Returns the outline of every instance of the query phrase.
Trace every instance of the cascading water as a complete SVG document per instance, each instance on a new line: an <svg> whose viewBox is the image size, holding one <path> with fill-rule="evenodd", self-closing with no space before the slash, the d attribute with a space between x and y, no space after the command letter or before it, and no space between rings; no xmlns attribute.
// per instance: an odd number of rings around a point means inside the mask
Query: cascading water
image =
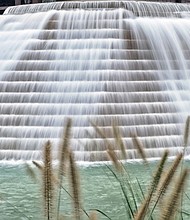
<svg viewBox="0 0 190 220"><path fill-rule="evenodd" d="M0 18L0 43L1 47L0 58L0 135L0 159L22 159L26 160L35 159L40 159L40 152L45 141L51 140L56 149L66 118L73 118L73 133L72 144L77 160L106 160L105 143L96 133L91 125L90 121L103 128L110 141L114 143L114 138L112 132L112 124L118 124L128 151L128 158L133 159L138 157L132 143L130 135L135 133L144 144L148 157L160 157L164 149L169 149L172 156L182 148L183 142L183 129L185 120L190 111L189 81L190 77L190 46L189 42L190 30L190 20L188 16L190 5L182 4L119 1L113 2L76 2L54 3L12 7L8 8ZM187 147L187 155L190 149Z"/></svg>

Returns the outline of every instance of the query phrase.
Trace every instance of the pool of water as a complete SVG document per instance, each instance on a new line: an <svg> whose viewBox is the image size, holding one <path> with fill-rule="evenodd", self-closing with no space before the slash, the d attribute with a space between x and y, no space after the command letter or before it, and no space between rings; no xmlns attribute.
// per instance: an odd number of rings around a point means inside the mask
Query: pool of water
<svg viewBox="0 0 190 220"><path fill-rule="evenodd" d="M25 164L0 164L0 181L1 185L0 190L0 220L11 220L13 219L18 220L29 219L42 220L42 208L41 187L40 180L34 181L28 173L27 173ZM126 219L126 211L121 191L118 182L106 166L105 165L88 166L80 166L80 175L81 183L82 201L84 209L88 211L92 209L96 209L100 210L106 214L112 219L117 220L122 220ZM127 173L130 175L129 178L131 182L135 186L137 177L143 189L146 189L150 179L151 174L154 170L157 162L151 162L149 168L140 163L127 163L126 166ZM61 202L61 212L68 216L70 215L72 202L64 192ZM100 214L98 214L99 219L107 219ZM190 163L188 160L185 165L190 167ZM69 188L68 184L65 183L65 188ZM187 193L190 192L189 188L186 189ZM36 174L39 171L35 170Z"/></svg>

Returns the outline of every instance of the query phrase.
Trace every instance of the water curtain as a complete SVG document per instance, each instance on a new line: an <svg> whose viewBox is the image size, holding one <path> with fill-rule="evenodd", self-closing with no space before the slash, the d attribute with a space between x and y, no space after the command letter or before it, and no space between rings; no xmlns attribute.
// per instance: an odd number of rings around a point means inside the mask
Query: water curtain
<svg viewBox="0 0 190 220"><path fill-rule="evenodd" d="M112 126L117 125L123 137L129 159L139 158L131 139L131 135L136 134L144 145L148 158L160 157L165 149L169 149L171 155L175 155L178 151L182 150L184 122L190 111L190 45L189 41L190 31L190 21L189 17L190 5L185 4L121 1L101 1L91 2L62 2L20 6L8 8L0 18L0 43L1 47L0 60L0 159L12 160L24 160L41 159L41 148L48 139L52 142L56 154L65 122L70 117L73 122L71 145L75 153L76 159L80 161L102 161L107 159L105 142L95 131L90 122L92 122L101 128L110 142L115 143ZM187 155L190 149L187 147Z"/></svg>

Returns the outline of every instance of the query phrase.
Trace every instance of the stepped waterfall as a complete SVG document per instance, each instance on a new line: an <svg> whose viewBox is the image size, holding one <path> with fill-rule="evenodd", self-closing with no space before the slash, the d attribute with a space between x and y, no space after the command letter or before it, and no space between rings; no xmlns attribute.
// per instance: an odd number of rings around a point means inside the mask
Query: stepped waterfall
<svg viewBox="0 0 190 220"><path fill-rule="evenodd" d="M117 125L120 131L126 147L128 159L136 159L138 155L132 143L131 135L135 134L143 144L148 157L151 158L160 157L165 149L169 150L171 156L183 149L183 142L184 124L190 111L190 4L184 4L149 2L121 1L91 1L87 2L58 2L10 7L0 17L0 145L0 159L11 160L40 160L42 147L48 139L52 142L56 154L65 122L70 117L73 123L71 144L77 161L107 161L105 140L98 135L91 123L92 122L101 128L105 133L108 140L114 145L115 141L112 129L113 125ZM190 147L186 148L186 154L190 154Z"/></svg>

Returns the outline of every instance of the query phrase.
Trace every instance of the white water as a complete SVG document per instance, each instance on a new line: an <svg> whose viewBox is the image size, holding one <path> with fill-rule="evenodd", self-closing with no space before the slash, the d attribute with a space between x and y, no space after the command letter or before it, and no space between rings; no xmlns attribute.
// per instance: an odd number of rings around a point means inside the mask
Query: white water
<svg viewBox="0 0 190 220"><path fill-rule="evenodd" d="M130 135L136 133L147 148L148 157L159 157L165 148L170 149L172 155L182 149L184 121L189 113L190 101L189 93L190 67L189 59L190 51L189 45L190 19L186 18L189 9L186 5L127 2L95 2L83 3L72 2L68 3L54 3L31 6L21 6L8 9L4 15L0 17L0 43L1 47L0 58L0 134L1 158L8 160L14 159L21 160L40 159L40 151L45 141L51 140L55 149L59 142L60 133L67 117L71 117L73 121L73 135L72 144L77 160L106 160L105 143L94 131L89 122L92 121L103 128L110 141L114 143L112 131L112 125L117 124L121 130L128 153L129 159L138 158L137 154L133 147ZM78 6L81 9L67 10ZM116 5L123 8L114 8ZM158 18L162 15L167 18ZM36 11L40 12L30 13Z"/></svg>

